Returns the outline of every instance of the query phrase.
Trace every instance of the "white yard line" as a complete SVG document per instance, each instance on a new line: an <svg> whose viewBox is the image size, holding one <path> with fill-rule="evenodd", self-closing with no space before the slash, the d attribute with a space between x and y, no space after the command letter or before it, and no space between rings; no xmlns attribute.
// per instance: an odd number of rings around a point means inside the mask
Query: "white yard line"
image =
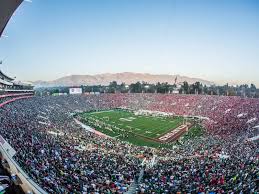
<svg viewBox="0 0 259 194"><path fill-rule="evenodd" d="M94 129L89 126L86 125L74 118L75 122L83 127L86 131L91 132L100 136L110 138L114 138L112 137L107 135L101 132Z"/></svg>
<svg viewBox="0 0 259 194"><path fill-rule="evenodd" d="M93 114L98 114L108 112L113 112L115 110L106 110L108 111L103 111L91 112L88 114L95 115Z"/></svg>

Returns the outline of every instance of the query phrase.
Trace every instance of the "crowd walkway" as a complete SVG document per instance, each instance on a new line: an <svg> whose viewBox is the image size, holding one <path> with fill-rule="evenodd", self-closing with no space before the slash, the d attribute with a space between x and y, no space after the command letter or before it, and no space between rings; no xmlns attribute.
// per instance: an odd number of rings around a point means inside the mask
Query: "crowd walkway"
<svg viewBox="0 0 259 194"><path fill-rule="evenodd" d="M138 179L134 181L131 185L129 189L126 193L127 194L135 194L137 189L139 185L142 181L144 173L144 169L142 168L139 174Z"/></svg>

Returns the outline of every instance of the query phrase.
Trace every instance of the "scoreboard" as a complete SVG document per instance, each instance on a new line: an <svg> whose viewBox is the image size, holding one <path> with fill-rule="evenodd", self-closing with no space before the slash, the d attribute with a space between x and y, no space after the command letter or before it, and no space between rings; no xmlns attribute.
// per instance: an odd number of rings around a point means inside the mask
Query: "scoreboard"
<svg viewBox="0 0 259 194"><path fill-rule="evenodd" d="M82 88L69 88L69 94L82 94Z"/></svg>

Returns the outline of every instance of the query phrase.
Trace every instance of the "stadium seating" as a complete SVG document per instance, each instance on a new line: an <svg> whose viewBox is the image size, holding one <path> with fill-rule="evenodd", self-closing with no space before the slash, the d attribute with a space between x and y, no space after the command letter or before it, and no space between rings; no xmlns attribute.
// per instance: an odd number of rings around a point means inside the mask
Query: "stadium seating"
<svg viewBox="0 0 259 194"><path fill-rule="evenodd" d="M188 193L209 192L221 193L225 192L240 193L252 193L258 191L258 151L258 142L246 141L248 137L255 136L258 131L252 129L259 123L259 100L236 97L210 96L200 95L173 95L151 94L103 94L99 95L80 95L36 97L25 99L20 99L4 105L0 110L0 133L13 147L16 151L15 159L34 181L49 193L123 193L127 191L132 183L135 182L140 173L144 168L144 175L139 179L137 193L171 193L184 192ZM188 115L206 117L202 122L208 131L203 136L188 140L172 149L157 149L145 147L138 147L116 139L104 138L86 131L75 122L71 113L94 110L112 109L119 107L126 107L136 110L141 109L174 113L176 115ZM151 169L141 165L142 159L136 156L150 152L156 157L156 161Z"/></svg>

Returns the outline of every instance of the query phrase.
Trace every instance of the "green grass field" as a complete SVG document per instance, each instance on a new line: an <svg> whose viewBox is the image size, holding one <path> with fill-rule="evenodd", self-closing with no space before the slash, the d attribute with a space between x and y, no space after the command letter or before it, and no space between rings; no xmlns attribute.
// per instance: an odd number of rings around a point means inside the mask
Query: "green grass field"
<svg viewBox="0 0 259 194"><path fill-rule="evenodd" d="M183 123L183 117L159 117L139 115L135 115L133 112L121 110L108 110L110 111L89 112L81 113L80 116L83 122L101 132L124 141L127 141L136 145L142 146L161 147L159 146L166 147L159 142L154 140L179 126Z"/></svg>

